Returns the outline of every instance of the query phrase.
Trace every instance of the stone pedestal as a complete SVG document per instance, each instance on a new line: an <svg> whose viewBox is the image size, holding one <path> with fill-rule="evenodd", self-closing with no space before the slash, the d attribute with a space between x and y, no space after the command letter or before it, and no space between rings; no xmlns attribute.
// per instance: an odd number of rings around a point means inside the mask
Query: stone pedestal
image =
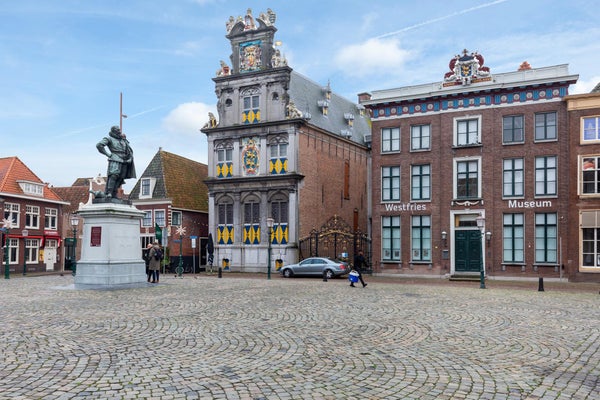
<svg viewBox="0 0 600 400"><path fill-rule="evenodd" d="M81 206L77 213L84 219L81 252L81 259L77 261L75 280L75 287L80 288L103 286L139 285L147 282L147 277L145 271L145 263L142 257L140 237L140 222L145 213L128 204L108 203L92 203Z"/></svg>

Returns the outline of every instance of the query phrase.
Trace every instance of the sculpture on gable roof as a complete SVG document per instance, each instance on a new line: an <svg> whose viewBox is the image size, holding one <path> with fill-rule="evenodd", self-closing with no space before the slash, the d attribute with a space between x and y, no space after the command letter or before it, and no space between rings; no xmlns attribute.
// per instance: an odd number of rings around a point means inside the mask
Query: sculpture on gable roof
<svg viewBox="0 0 600 400"><path fill-rule="evenodd" d="M203 126L203 130L205 128L213 128L217 127L218 123L216 118L214 114L211 112L208 113L209 117L209 121Z"/></svg>
<svg viewBox="0 0 600 400"><path fill-rule="evenodd" d="M220 68L216 71L216 75L219 76L226 76L231 75L231 70L229 66L224 62L226 61L221 60L220 63Z"/></svg>
<svg viewBox="0 0 600 400"><path fill-rule="evenodd" d="M245 25L244 30L251 30L256 29L256 25L254 21L254 19L252 15L252 11L249 7L247 10L246 16L244 17L244 21Z"/></svg>
<svg viewBox="0 0 600 400"><path fill-rule="evenodd" d="M243 16L239 16L235 18L231 15L226 22L226 30L227 34L230 34L234 27L239 23L243 23L243 31L255 30L260 27L260 22L265 26L273 26L276 20L276 15L269 7L266 12L261 12L255 21L255 19L252 14L252 9L248 8L246 14Z"/></svg>
<svg viewBox="0 0 600 400"><path fill-rule="evenodd" d="M469 54L465 48L462 55L457 55L452 59L450 60L449 67L451 71L446 73L444 76L444 81L451 85L459 84L466 85L477 82L485 81L490 79L490 71L489 67L483 66L484 62L484 58L477 51ZM445 83L444 86L448 86Z"/></svg>

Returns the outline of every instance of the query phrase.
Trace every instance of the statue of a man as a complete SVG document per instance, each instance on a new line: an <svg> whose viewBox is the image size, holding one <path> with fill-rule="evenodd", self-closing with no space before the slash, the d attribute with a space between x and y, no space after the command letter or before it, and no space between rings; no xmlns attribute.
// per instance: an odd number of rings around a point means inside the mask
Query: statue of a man
<svg viewBox="0 0 600 400"><path fill-rule="evenodd" d="M107 180L105 194L107 198L117 198L117 192L120 186L124 183L125 179L136 178L135 169L133 159L133 152L127 139L118 126L113 126L110 131L108 136L103 138L96 146L99 152L107 156L108 158Z"/></svg>

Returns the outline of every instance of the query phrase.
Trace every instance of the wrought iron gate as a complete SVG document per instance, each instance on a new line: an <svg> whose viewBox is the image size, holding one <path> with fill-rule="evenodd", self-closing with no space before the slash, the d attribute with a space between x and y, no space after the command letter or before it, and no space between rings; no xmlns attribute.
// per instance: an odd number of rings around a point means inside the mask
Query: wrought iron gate
<svg viewBox="0 0 600 400"><path fill-rule="evenodd" d="M371 240L368 235L358 230L354 231L343 219L336 215L331 218L319 229L313 229L308 237L301 238L299 242L299 256L300 260L310 257L320 256L345 261L351 264L353 263L354 255L361 249L369 267L366 273L370 272L371 266Z"/></svg>

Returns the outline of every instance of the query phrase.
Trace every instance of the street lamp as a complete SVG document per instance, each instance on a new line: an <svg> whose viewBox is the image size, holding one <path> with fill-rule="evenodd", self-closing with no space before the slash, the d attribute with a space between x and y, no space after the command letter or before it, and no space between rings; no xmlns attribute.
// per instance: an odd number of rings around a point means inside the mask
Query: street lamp
<svg viewBox="0 0 600 400"><path fill-rule="evenodd" d="M483 247L481 247L480 270L480 289L485 289L485 278L484 274L483 255ZM482 237L482 239L485 234L485 217L483 217L481 213L480 213L476 220L477 225L481 233Z"/></svg>
<svg viewBox="0 0 600 400"><path fill-rule="evenodd" d="M9 231L12 227L12 221L6 218L2 221L3 225L3 226L2 230L4 234L5 238L5 247L4 251L5 263L5 279L9 279L10 277L9 260Z"/></svg>
<svg viewBox="0 0 600 400"><path fill-rule="evenodd" d="M267 273L267 277L270 281L271 277L271 244L272 238L271 240L273 229L274 223L274 219L272 218L267 218L266 223L267 223L268 231L268 258Z"/></svg>
<svg viewBox="0 0 600 400"><path fill-rule="evenodd" d="M24 248L23 257L23 276L27 275L26 274L26 267L27 249L26 242L28 234L29 233L28 230L24 229L22 232Z"/></svg>
<svg viewBox="0 0 600 400"><path fill-rule="evenodd" d="M74 213L71 217L70 221L73 231L73 253L71 266L72 272L72 276L75 276L76 274L77 263L76 259L77 239L77 229L79 221L79 219Z"/></svg>
<svg viewBox="0 0 600 400"><path fill-rule="evenodd" d="M183 237L186 233L186 229L182 226L181 226L177 228L177 232L180 236L179 241L179 265L178 263L177 273L179 277L182 277L183 272L183 268L182 247Z"/></svg>

